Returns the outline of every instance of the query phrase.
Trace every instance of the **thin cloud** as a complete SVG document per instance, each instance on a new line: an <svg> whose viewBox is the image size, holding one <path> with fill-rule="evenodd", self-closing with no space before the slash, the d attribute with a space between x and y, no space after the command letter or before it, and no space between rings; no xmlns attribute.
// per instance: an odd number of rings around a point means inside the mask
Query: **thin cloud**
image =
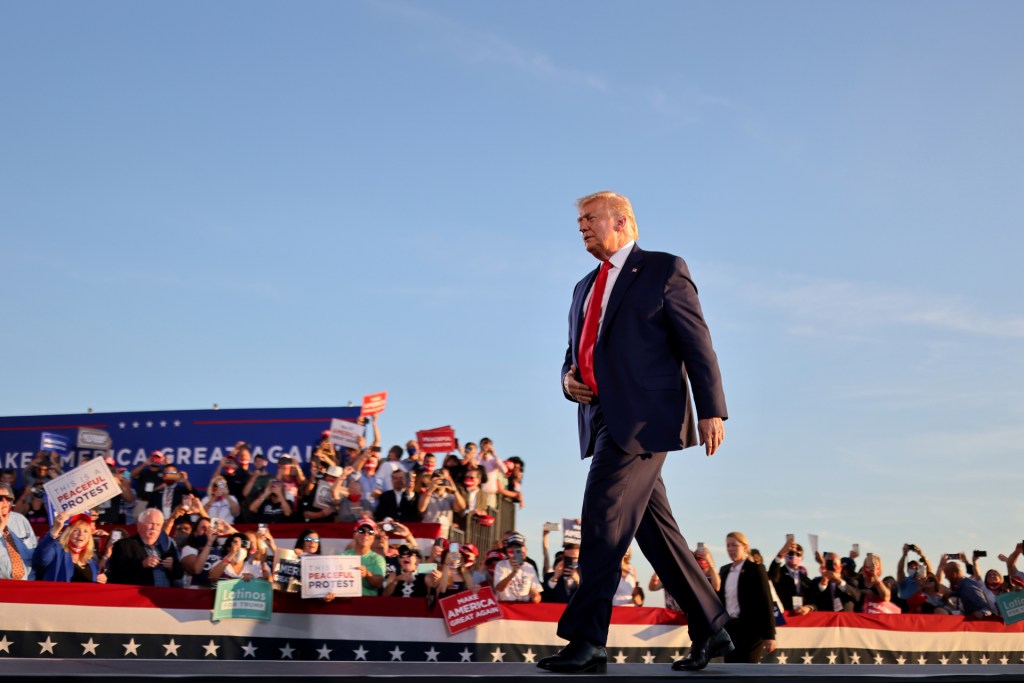
<svg viewBox="0 0 1024 683"><path fill-rule="evenodd" d="M865 340L881 329L897 326L946 331L993 338L1013 339L1024 338L1024 318L1017 316L999 316L980 310L964 299L953 297L935 297L928 294L853 282L818 280L785 276L775 278L776 282L766 284L763 274L742 285L742 296L757 305L773 309L785 315L785 327L789 332L803 336L823 336Z"/></svg>
<svg viewBox="0 0 1024 683"><path fill-rule="evenodd" d="M697 120L692 111L702 107L733 107L730 101L720 96L693 89L680 95L652 84L624 86L614 83L601 74L557 63L545 52L513 42L495 34L472 27L422 7L398 2L389 2L372 5L399 19L422 27L425 35L433 37L436 46L468 64L489 63L508 68L538 79L619 97L628 102L645 102L650 110L683 124L693 123Z"/></svg>

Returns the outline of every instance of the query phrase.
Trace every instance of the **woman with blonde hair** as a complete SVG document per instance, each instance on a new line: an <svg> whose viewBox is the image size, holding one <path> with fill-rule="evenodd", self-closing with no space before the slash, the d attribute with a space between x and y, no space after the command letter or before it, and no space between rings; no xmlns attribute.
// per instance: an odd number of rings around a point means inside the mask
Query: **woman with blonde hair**
<svg viewBox="0 0 1024 683"><path fill-rule="evenodd" d="M739 531L729 532L726 538L726 547L731 563L721 567L714 586L729 616L726 628L735 646L735 650L725 656L725 661L731 663L758 663L763 655L775 651L775 624L769 580L763 566L749 559L750 546L746 536Z"/></svg>
<svg viewBox="0 0 1024 683"><path fill-rule="evenodd" d="M94 539L94 522L88 514L81 514L71 517L65 512L57 514L49 532L43 535L33 557L33 562L38 580L62 582L89 582L106 583L107 577L98 571ZM65 520L69 523L64 529Z"/></svg>
<svg viewBox="0 0 1024 683"><path fill-rule="evenodd" d="M203 506L210 517L223 520L232 525L240 512L240 502L229 493L227 481L224 476L218 475L211 480L207 496L202 499Z"/></svg>

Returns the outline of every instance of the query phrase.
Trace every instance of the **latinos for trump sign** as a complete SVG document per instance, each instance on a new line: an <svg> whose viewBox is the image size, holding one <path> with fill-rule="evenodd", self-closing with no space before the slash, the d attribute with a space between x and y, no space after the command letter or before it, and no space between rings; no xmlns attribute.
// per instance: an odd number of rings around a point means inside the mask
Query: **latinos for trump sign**
<svg viewBox="0 0 1024 683"><path fill-rule="evenodd" d="M104 502L112 499L121 493L121 489L116 479L103 459L94 459L54 479L43 484L50 503L56 513L66 512L72 515L95 507Z"/></svg>
<svg viewBox="0 0 1024 683"><path fill-rule="evenodd" d="M1024 591L1015 591L998 596L996 600L1001 615L1005 624L1012 624L1024 620Z"/></svg>
<svg viewBox="0 0 1024 683"><path fill-rule="evenodd" d="M486 622L501 619L505 616L490 587L484 587L475 591L467 591L439 600L447 628L450 636Z"/></svg>
<svg viewBox="0 0 1024 683"><path fill-rule="evenodd" d="M300 559L301 565L301 598L320 598L332 593L337 597L360 597L362 593L362 582L360 568L361 557L357 555L343 555L322 556L303 554Z"/></svg>
<svg viewBox="0 0 1024 683"><path fill-rule="evenodd" d="M433 429L417 431L417 441L420 451L426 453L447 453L456 450L455 430L450 426L446 426Z"/></svg>
<svg viewBox="0 0 1024 683"><path fill-rule="evenodd" d="M268 582L261 579L247 581L237 580L222 580L217 582L212 621L216 622L225 619L252 619L262 621L271 621L273 602L273 586Z"/></svg>
<svg viewBox="0 0 1024 683"><path fill-rule="evenodd" d="M70 444L75 444L80 429L101 430L109 435L112 447L78 447L61 456L62 469L67 471L89 459L110 455L115 458L117 466L130 469L147 460L152 451L162 451L165 461L186 470L191 481L205 484L224 455L229 454L239 440L250 443L252 455L263 454L274 464L281 455L288 455L303 463L308 463L322 432L330 427L332 418L358 419L360 407L321 407L315 408L231 409L211 410L161 411L6 417L0 417L0 469L13 469L19 472L28 464L39 447L42 432L64 436Z"/></svg>

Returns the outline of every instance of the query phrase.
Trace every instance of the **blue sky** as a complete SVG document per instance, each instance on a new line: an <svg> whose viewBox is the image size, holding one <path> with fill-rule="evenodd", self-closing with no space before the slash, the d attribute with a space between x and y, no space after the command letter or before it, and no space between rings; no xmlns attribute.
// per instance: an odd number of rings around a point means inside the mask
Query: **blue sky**
<svg viewBox="0 0 1024 683"><path fill-rule="evenodd" d="M706 541L722 564L725 533L738 528L769 553L790 533L820 533L825 549L875 551L893 574L902 542L919 543L933 559L951 550L1008 552L1024 532L1018 465L1024 441L1024 306L1020 303L1024 165L1023 6L1010 2L797 3L242 2L154 4L5 3L0 19L0 244L7 292L0 300L0 415L185 408L343 405L373 391L390 391L381 425L385 443L402 443L418 429L452 423L463 440L492 436L501 453L526 459L528 496L522 525L538 555L541 522L577 513L586 472L576 455L574 406L563 399L558 384L572 284L595 265L576 233L574 198L609 187L633 198L643 247L679 253L690 264L719 353L730 410L725 448L711 460L694 450L670 456L665 476L681 527L691 542Z"/></svg>

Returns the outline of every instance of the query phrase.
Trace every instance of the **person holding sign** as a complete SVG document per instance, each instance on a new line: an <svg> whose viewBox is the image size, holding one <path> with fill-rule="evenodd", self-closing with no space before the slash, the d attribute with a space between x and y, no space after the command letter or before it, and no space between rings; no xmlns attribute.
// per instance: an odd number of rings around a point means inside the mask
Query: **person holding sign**
<svg viewBox="0 0 1024 683"><path fill-rule="evenodd" d="M65 511L56 515L52 526L48 533L44 534L33 557L37 579L45 581L66 582L88 582L107 583L107 577L99 572L93 535L95 530L92 518L86 513L71 516Z"/></svg>
<svg viewBox="0 0 1024 683"><path fill-rule="evenodd" d="M353 546L342 552L341 555L360 555L360 573L362 580L362 596L377 596L383 585L386 561L382 556L375 552L371 548L376 532L376 523L370 519L362 519L357 524L353 537Z"/></svg>
<svg viewBox="0 0 1024 683"><path fill-rule="evenodd" d="M602 263L576 284L569 313L569 335L559 379L565 399L577 403L577 422L581 458L592 457L584 494L580 565L583 581L560 619L557 635L570 642L559 654L540 660L538 667L561 673L604 672L607 665L606 643L613 596L620 580L620 561L634 538L670 593L680 600L686 612L692 649L673 669L703 670L711 659L734 649L724 626L729 617L707 581L674 520L660 471L668 452L697 445L698 437L710 457L721 447L727 413L719 366L695 287L685 262L673 254L640 250L635 215L627 197L606 190L579 199L577 224L585 249ZM690 401L691 385L696 405L696 416Z"/></svg>

